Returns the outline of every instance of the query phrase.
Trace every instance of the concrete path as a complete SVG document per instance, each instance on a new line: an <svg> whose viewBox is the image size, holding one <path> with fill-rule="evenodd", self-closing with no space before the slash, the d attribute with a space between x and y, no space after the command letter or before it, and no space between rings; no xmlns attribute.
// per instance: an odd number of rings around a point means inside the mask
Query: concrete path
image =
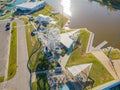
<svg viewBox="0 0 120 90"><path fill-rule="evenodd" d="M113 60L113 63L116 71L119 78L120 80L120 60Z"/></svg>
<svg viewBox="0 0 120 90"><path fill-rule="evenodd" d="M95 50L99 50L103 47L109 42L106 41L101 42L99 45L98 44L95 48Z"/></svg>
<svg viewBox="0 0 120 90"><path fill-rule="evenodd" d="M92 53L105 67L114 78L114 79L118 79L118 75L120 77L120 65L119 64L120 64L120 61L118 61L116 62L116 61L113 61L113 64L115 68L115 71L114 68L112 66L107 56L102 51L94 51ZM116 73L118 73L116 74ZM117 75L117 74L119 74ZM119 63L118 62L119 62Z"/></svg>
<svg viewBox="0 0 120 90"><path fill-rule="evenodd" d="M25 33L24 26L19 27L19 25L24 25L24 22L19 20L16 20L14 21L18 23L18 54L17 52L18 57L17 55L18 63L17 61L18 65L16 66L18 66L16 75L10 80L0 84L0 90L30 90L29 81L30 75L27 68L28 55L26 42L26 38Z"/></svg>

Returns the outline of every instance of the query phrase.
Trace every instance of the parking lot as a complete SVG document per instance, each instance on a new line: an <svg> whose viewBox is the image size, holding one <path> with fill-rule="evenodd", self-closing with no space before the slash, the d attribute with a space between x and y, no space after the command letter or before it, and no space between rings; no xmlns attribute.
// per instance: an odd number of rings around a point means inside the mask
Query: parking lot
<svg viewBox="0 0 120 90"><path fill-rule="evenodd" d="M10 22L6 20L7 21L4 21L0 20L0 76L4 76L6 67L6 63L9 59L8 53L9 51L9 43L10 39L9 41L10 37L10 30L6 31L5 25L6 27L7 22Z"/></svg>

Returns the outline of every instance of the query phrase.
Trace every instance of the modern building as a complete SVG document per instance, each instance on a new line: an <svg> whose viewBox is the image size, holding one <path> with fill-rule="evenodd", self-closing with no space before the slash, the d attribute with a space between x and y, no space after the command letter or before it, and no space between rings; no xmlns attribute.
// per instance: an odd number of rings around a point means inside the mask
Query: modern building
<svg viewBox="0 0 120 90"><path fill-rule="evenodd" d="M45 1L36 1L34 2L28 2L20 4L16 6L17 10L18 13L21 14L25 15L30 14L38 10L43 8L43 6L44 8L46 4Z"/></svg>
<svg viewBox="0 0 120 90"><path fill-rule="evenodd" d="M36 19L36 23L37 21L40 25L42 22L45 22L49 24L49 23L53 21L53 19L51 17L40 14L39 14Z"/></svg>
<svg viewBox="0 0 120 90"><path fill-rule="evenodd" d="M68 70L70 76L74 78L73 79L79 83L80 84L82 84L86 82L88 78L90 70L91 70L92 64L93 63L89 63L87 64L82 64L74 66L69 67Z"/></svg>

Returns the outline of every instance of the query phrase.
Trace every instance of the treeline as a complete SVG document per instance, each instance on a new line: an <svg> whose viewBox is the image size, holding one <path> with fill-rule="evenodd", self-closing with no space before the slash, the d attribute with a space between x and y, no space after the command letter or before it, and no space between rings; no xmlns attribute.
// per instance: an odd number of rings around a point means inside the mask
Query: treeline
<svg viewBox="0 0 120 90"><path fill-rule="evenodd" d="M120 0L107 0L114 4L120 5Z"/></svg>
<svg viewBox="0 0 120 90"><path fill-rule="evenodd" d="M110 6L116 9L120 9L120 0L89 0L90 2L95 1L99 2L100 4Z"/></svg>

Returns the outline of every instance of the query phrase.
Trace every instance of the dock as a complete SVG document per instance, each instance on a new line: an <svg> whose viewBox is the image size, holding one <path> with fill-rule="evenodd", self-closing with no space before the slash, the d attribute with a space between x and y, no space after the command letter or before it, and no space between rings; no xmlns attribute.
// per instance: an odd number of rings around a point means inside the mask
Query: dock
<svg viewBox="0 0 120 90"><path fill-rule="evenodd" d="M106 41L104 41L98 45L93 49L98 50L99 50L103 47L109 42Z"/></svg>
<svg viewBox="0 0 120 90"><path fill-rule="evenodd" d="M89 43L87 48L87 52L91 52L94 48L93 45L94 37L94 33L90 32L91 33L90 36Z"/></svg>

